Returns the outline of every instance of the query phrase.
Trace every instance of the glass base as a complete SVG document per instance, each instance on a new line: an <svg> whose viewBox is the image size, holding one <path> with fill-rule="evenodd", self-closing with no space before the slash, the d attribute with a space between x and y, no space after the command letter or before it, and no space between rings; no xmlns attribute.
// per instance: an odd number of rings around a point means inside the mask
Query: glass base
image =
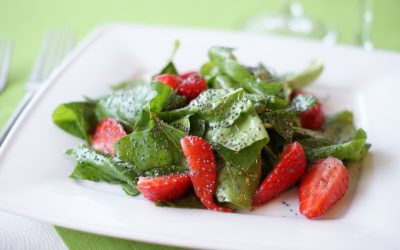
<svg viewBox="0 0 400 250"><path fill-rule="evenodd" d="M337 39L337 33L330 29L325 25L317 20L304 16L298 16L278 14L269 14L265 13L265 14L251 18L244 26L244 29L251 31L271 33L280 35L284 35L295 36L310 39L314 39L321 40L325 43L330 44L334 44Z"/></svg>

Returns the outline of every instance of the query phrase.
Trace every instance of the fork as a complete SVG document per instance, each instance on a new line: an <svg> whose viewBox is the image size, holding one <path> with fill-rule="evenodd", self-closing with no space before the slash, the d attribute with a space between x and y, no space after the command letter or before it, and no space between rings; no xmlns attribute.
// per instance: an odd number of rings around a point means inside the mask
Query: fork
<svg viewBox="0 0 400 250"><path fill-rule="evenodd" d="M0 148L11 130L11 129L25 108L37 91L42 85L54 69L71 50L73 48L75 41L75 34L73 31L61 29L63 30L51 30L46 35L32 71L25 87L25 93L23 98L16 110L6 124L0 136Z"/></svg>
<svg viewBox="0 0 400 250"><path fill-rule="evenodd" d="M0 94L5 87L7 82L7 78L11 61L12 52L13 44L11 40L7 39L2 39L0 36Z"/></svg>

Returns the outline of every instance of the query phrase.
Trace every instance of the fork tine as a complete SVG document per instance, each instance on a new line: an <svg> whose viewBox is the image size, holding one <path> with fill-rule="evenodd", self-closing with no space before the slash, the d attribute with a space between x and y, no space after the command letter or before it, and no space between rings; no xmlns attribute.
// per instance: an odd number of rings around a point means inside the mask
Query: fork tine
<svg viewBox="0 0 400 250"><path fill-rule="evenodd" d="M6 85L7 79L8 74L11 62L11 60L13 44L11 40L4 40L2 41L0 37L0 92L3 90Z"/></svg>
<svg viewBox="0 0 400 250"><path fill-rule="evenodd" d="M48 32L46 35L46 36L40 49L40 51L35 62L35 64L28 81L28 85L30 83L39 81L40 75L42 73L40 73L42 69L44 64L45 64L46 56L49 52L50 47L51 43L52 35L53 37L53 32Z"/></svg>
<svg viewBox="0 0 400 250"><path fill-rule="evenodd" d="M27 85L28 89L33 85L43 82L64 57L68 53L72 47L74 43L74 34L72 31L64 30L52 30L47 33L40 53L38 57L37 62Z"/></svg>

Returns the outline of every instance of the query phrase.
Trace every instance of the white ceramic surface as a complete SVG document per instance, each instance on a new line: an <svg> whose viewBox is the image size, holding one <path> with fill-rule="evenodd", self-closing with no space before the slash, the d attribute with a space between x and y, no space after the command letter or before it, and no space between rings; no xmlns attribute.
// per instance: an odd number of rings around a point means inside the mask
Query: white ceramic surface
<svg viewBox="0 0 400 250"><path fill-rule="evenodd" d="M318 43L271 36L221 31L115 24L102 27L93 32L52 76L18 122L0 153L0 209L66 227L116 237L190 247L222 249L264 249L271 248L320 249L370 249L399 247L400 203L397 198L397 191L400 187L400 160L397 152L399 139L397 127L399 123L397 97L400 90L400 55L387 52L366 52L347 46L326 47ZM182 42L175 61L180 71L196 69L207 60L207 50L212 44L238 48L237 55L241 62L254 65L260 61L280 72L301 70L312 58L321 58L326 64L326 69L311 91L320 97L327 112L348 109L355 111L356 124L367 131L372 148L370 154L365 158L362 169L357 165L351 166L352 178L351 189L332 211L319 220L310 221L299 215L295 188L261 208L249 213L229 214L193 209L160 208L141 198L129 198L117 187L104 184L74 181L67 177L74 167L74 163L63 155L63 151L82 142L57 128L51 121L52 111L59 103L82 99L82 96L98 97L109 92L109 85L138 74L150 75L161 68L170 54L175 38Z"/></svg>

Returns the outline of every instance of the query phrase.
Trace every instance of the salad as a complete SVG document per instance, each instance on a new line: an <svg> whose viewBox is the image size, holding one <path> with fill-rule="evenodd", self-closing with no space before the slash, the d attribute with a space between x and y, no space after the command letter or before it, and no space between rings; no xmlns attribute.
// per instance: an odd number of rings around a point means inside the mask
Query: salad
<svg viewBox="0 0 400 250"><path fill-rule="evenodd" d="M113 86L111 94L96 99L86 98L82 101L60 104L53 113L53 122L69 134L81 138L85 143L74 148L66 150L66 154L76 160L76 166L69 178L120 185L127 195L134 196L141 194L147 199L159 206L194 208L204 208L216 211L229 212L253 208L264 205L287 190L298 186L299 209L302 214L310 219L319 217L337 202L346 192L349 182L348 162L362 160L370 148L365 131L354 127L352 112L344 111L328 117L324 115L322 102L304 89L323 72L323 65L315 60L303 71L296 74L278 74L262 64L255 66L245 66L239 63L231 48L211 47L208 52L209 60L196 71L184 73L178 72L171 57L164 68L147 82L142 80L133 80Z"/></svg>

